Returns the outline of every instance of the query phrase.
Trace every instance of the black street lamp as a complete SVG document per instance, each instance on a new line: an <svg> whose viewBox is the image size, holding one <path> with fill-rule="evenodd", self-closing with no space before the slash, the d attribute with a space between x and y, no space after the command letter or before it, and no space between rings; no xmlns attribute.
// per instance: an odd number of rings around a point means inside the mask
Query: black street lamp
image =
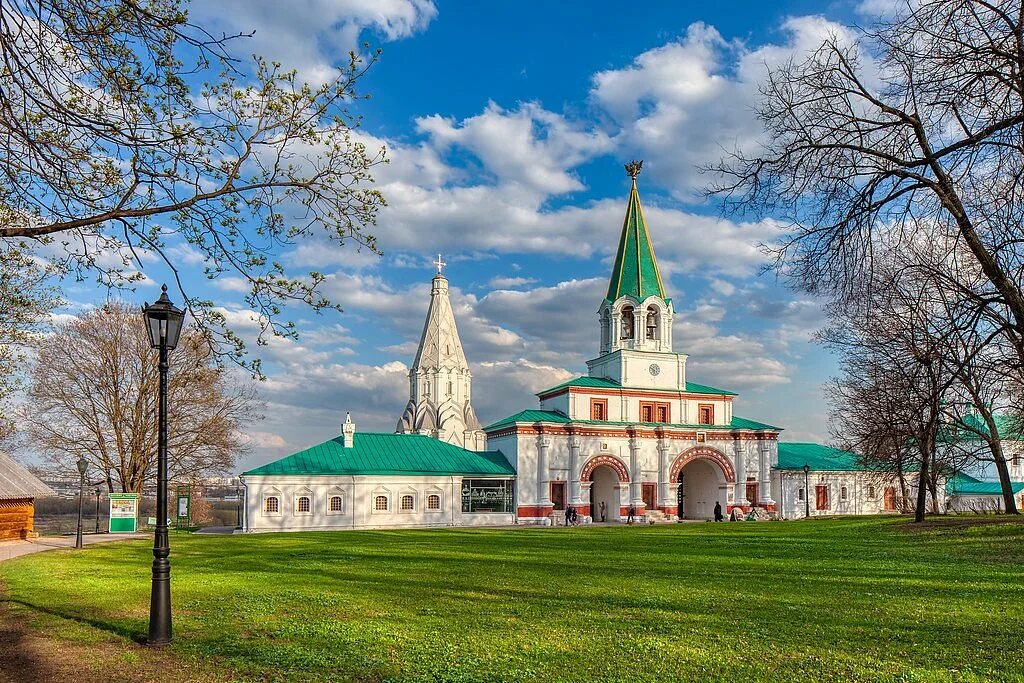
<svg viewBox="0 0 1024 683"><path fill-rule="evenodd" d="M172 638L171 617L169 544L167 520L168 516L167 391L168 355L177 345L184 321L184 312L173 305L167 296L167 288L165 284L159 299L152 305L147 304L143 309L144 317L152 348L159 349L159 391L158 450L156 527L153 554L151 599L148 644L153 645L169 644Z"/></svg>
<svg viewBox="0 0 1024 683"><path fill-rule="evenodd" d="M805 499L805 517L809 518L810 514L809 499L809 473L810 469L809 465L805 463L803 470L805 477L804 497Z"/></svg>
<svg viewBox="0 0 1024 683"><path fill-rule="evenodd" d="M79 458L76 464L80 474L79 501L76 540L75 548L80 549L83 547L83 513L84 491L85 475L87 470L88 464L84 458Z"/></svg>
<svg viewBox="0 0 1024 683"><path fill-rule="evenodd" d="M98 486L95 490L96 501L95 518L95 528L94 533L98 534L100 531L99 521L100 517L100 495L101 491Z"/></svg>

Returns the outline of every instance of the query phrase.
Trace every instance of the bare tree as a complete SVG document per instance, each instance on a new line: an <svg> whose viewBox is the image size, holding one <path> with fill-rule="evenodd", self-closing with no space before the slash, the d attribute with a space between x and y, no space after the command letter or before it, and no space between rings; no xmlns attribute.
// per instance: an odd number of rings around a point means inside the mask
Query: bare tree
<svg viewBox="0 0 1024 683"><path fill-rule="evenodd" d="M256 57L241 61L234 52L244 48L245 35L217 36L190 21L181 0L4 0L0 5L0 201L0 240L22 239L50 246L53 262L78 277L93 275L109 287L129 286L141 278L139 252L155 254L177 275L184 250L199 255L208 278L232 270L247 282L246 304L260 315L261 334L295 335L293 326L279 319L284 303L301 301L317 309L334 306L320 291L322 273L291 274L276 259L282 248L301 240L322 238L329 244L376 248L370 229L384 200L370 185L372 168L384 160L384 149L370 150L354 135L360 119L347 108L360 97L355 87L377 55L365 60L353 52L348 65L323 85L307 85L281 66ZM243 342L228 330L214 307L183 287L177 280L193 319L202 327L216 332L227 355L244 363Z"/></svg>
<svg viewBox="0 0 1024 683"><path fill-rule="evenodd" d="M60 326L40 344L24 417L31 442L56 466L73 472L75 460L84 456L91 468L123 491L140 492L156 466L156 417L159 377L157 355L152 349L139 310L120 304L110 304ZM187 481L228 471L247 444L243 430L258 416L259 404L249 381L215 364L205 336L193 328L184 331L177 348L171 353L168 388L170 477Z"/></svg>
<svg viewBox="0 0 1024 683"><path fill-rule="evenodd" d="M950 238L976 261L986 286L966 293L1006 322L1005 331L1020 364L1024 362L1024 305L1020 277L1024 263L1021 240L1024 235L1024 11L1019 0L926 0L906 3L902 12L859 35L854 44L834 35L810 56L793 60L769 72L758 113L766 131L764 147L755 153L737 152L715 169L724 179L710 189L735 210L775 215L791 223L790 233L775 250L778 265L799 287L847 301L860 294L862 282L874 278L874 258L881 242L912 239Z"/></svg>

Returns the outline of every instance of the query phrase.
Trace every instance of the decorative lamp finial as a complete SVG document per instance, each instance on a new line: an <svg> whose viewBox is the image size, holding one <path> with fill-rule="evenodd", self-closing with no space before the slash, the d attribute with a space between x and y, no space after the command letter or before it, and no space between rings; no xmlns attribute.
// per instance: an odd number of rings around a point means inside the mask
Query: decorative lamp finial
<svg viewBox="0 0 1024 683"><path fill-rule="evenodd" d="M437 274L441 276L443 267L447 265L442 259L441 254L439 253L435 262L433 262L437 268Z"/></svg>
<svg viewBox="0 0 1024 683"><path fill-rule="evenodd" d="M633 160L625 165L625 169L627 173L633 180L635 182L636 179L641 170L643 162L642 160Z"/></svg>

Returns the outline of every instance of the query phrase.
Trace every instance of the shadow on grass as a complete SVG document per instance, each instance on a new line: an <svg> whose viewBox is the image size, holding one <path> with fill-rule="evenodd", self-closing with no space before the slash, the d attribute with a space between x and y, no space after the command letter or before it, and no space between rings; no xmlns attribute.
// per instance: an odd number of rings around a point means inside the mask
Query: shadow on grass
<svg viewBox="0 0 1024 683"><path fill-rule="evenodd" d="M74 612L55 609L23 600L7 597L0 597L0 610L9 604L15 604L42 614L60 618L116 635L142 645L147 644L148 630L144 631L116 621L106 621L95 618L90 618Z"/></svg>

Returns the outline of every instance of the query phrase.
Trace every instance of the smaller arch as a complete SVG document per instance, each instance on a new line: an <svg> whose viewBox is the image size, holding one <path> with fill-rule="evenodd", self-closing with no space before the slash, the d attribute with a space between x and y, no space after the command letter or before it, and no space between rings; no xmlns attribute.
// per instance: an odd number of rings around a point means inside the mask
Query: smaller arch
<svg viewBox="0 0 1024 683"><path fill-rule="evenodd" d="M732 464L722 452L714 448L703 446L698 446L686 450L677 457L670 470L670 482L678 482L680 473L685 466L698 459L706 459L717 465L724 475L727 483L736 483L736 475Z"/></svg>
<svg viewBox="0 0 1024 683"><path fill-rule="evenodd" d="M599 466L607 466L613 469L621 482L630 482L628 470L625 464L615 456L605 454L592 457L582 467L580 477L580 481L591 481L592 474Z"/></svg>
<svg viewBox="0 0 1024 683"><path fill-rule="evenodd" d="M622 307L620 314L620 337L623 339L634 339L634 308L631 304Z"/></svg>

